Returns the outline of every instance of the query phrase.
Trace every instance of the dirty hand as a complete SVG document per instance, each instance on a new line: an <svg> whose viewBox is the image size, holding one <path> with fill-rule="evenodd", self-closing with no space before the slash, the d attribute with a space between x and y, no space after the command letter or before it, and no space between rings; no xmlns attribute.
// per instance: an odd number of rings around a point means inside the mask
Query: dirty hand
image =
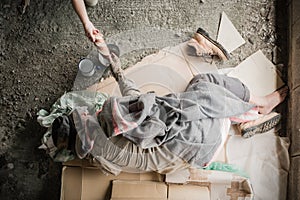
<svg viewBox="0 0 300 200"><path fill-rule="evenodd" d="M88 22L88 23L84 25L85 33L87 37L88 37L90 41L95 42L96 42L96 36L97 34L101 34L102 35L98 29L96 28L95 27L92 22Z"/></svg>
<svg viewBox="0 0 300 200"><path fill-rule="evenodd" d="M107 46L104 40L103 35L99 32L98 34L97 32L94 36L95 40L94 43L97 48L99 53L100 53L105 57L109 59L109 58L111 55L110 56L110 51Z"/></svg>

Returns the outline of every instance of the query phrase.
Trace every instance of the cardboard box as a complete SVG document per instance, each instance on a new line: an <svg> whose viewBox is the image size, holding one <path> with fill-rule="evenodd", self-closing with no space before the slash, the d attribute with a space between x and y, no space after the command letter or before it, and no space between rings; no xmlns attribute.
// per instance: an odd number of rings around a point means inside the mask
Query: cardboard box
<svg viewBox="0 0 300 200"><path fill-rule="evenodd" d="M207 187L192 185L177 185L175 184L169 185L163 182L164 176L155 172L147 173L122 173L118 176L110 175L104 175L99 169L75 167L76 166L64 166L62 172L61 200L127 200L131 199L142 200L182 200L186 199L193 200L195 199L208 200L210 195L209 190Z"/></svg>
<svg viewBox="0 0 300 200"><path fill-rule="evenodd" d="M62 170L61 195L61 200L103 200L110 199L111 195L111 190L112 186L111 183L113 180L117 180L146 181L155 181L159 182L163 181L163 176L157 173L122 173L118 176L110 175L106 175L102 173L99 169L94 168L85 168L70 166L64 166Z"/></svg>

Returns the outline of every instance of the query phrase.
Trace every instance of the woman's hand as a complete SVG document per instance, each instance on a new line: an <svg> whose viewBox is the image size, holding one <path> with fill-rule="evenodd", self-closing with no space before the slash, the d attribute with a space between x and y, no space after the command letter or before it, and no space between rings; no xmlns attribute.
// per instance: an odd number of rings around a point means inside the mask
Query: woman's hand
<svg viewBox="0 0 300 200"><path fill-rule="evenodd" d="M88 23L84 24L85 33L86 35L89 39L91 41L94 43L97 42L96 39L96 35L99 35L100 33L101 37L103 36L97 28L96 29L92 22L89 21Z"/></svg>

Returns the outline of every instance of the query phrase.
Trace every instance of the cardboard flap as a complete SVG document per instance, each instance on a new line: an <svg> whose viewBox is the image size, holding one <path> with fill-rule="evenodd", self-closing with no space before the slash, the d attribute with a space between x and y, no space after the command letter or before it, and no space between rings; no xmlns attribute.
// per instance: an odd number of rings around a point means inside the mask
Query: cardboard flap
<svg viewBox="0 0 300 200"><path fill-rule="evenodd" d="M152 199L159 200L167 200L167 186L165 183L152 181L130 181L114 180L113 183L112 191L111 200L122 200L129 199L148 200Z"/></svg>
<svg viewBox="0 0 300 200"><path fill-rule="evenodd" d="M62 181L61 192L61 200L66 200L70 199L75 200L81 200L82 180L82 169L79 167L68 167L64 166L62 170L62 176L61 183Z"/></svg>
<svg viewBox="0 0 300 200"><path fill-rule="evenodd" d="M243 82L249 89L252 94L259 96L263 96L271 93L277 89L284 85L284 83L278 75L276 70L276 66L265 56L261 50L259 50L246 59L232 70L228 75L229 76L237 78Z"/></svg>
<svg viewBox="0 0 300 200"><path fill-rule="evenodd" d="M230 53L245 43L245 41L239 33L238 31L225 13L226 12L222 12L222 14L218 32L218 36L217 41L221 44L222 44L225 49Z"/></svg>

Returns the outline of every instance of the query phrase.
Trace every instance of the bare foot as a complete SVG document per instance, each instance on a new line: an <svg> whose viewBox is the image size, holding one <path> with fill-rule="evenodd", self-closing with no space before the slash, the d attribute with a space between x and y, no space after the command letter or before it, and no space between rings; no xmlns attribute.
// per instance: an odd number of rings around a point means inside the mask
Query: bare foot
<svg viewBox="0 0 300 200"><path fill-rule="evenodd" d="M259 108L259 113L263 114L267 114L271 112L275 107L285 100L285 99L288 94L288 88L286 85L278 90L264 97L265 101L263 104L258 106Z"/></svg>

